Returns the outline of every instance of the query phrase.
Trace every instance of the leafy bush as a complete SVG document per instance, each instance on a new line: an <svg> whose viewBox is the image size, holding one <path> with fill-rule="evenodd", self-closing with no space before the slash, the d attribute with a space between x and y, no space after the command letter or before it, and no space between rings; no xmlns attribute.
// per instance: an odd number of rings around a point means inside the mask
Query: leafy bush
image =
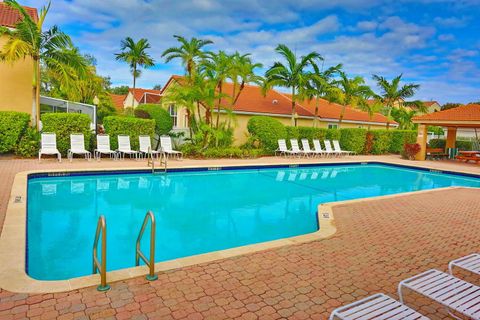
<svg viewBox="0 0 480 320"><path fill-rule="evenodd" d="M371 149L371 153L374 154L384 154L388 152L390 148L391 139L393 130L372 130L370 132L373 137L373 144Z"/></svg>
<svg viewBox="0 0 480 320"><path fill-rule="evenodd" d="M366 129L356 128L344 128L336 131L340 131L340 144L342 149L350 151L353 151L358 154L362 153L364 150L366 141L367 131Z"/></svg>
<svg viewBox="0 0 480 320"><path fill-rule="evenodd" d="M90 125L91 121L89 116L85 114L73 113L45 113L41 117L43 127L42 132L51 132L56 133L57 145L58 150L65 156L70 146L70 134L75 133L83 133L85 141L85 149L90 149L91 134Z"/></svg>
<svg viewBox="0 0 480 320"><path fill-rule="evenodd" d="M247 128L252 140L259 143L260 147L268 151L272 151L276 150L278 145L277 140L287 137L287 131L285 127L281 122L276 119L270 117L264 116L253 116L248 120Z"/></svg>
<svg viewBox="0 0 480 320"><path fill-rule="evenodd" d="M30 115L26 113L20 112L9 111L0 112L0 153L4 153L9 152L14 150L18 143L28 126L30 119Z"/></svg>
<svg viewBox="0 0 480 320"><path fill-rule="evenodd" d="M138 106L135 110L135 114L137 117L137 113L143 111L147 113L150 117L150 119L155 119L155 133L160 136L162 135L166 135L172 130L173 126L173 122L172 118L167 110L163 109L160 105L154 104L144 104Z"/></svg>
<svg viewBox="0 0 480 320"><path fill-rule="evenodd" d="M33 157L38 155L40 140L40 135L35 128L28 127L19 142L15 149L15 154L24 157Z"/></svg>
<svg viewBox="0 0 480 320"><path fill-rule="evenodd" d="M421 150L421 146L417 143L406 143L404 146L403 152L402 155L403 157L408 159L413 160L418 152Z"/></svg>
<svg viewBox="0 0 480 320"><path fill-rule="evenodd" d="M104 122L103 123L106 133L110 135L111 147L114 150L118 148L118 140L117 136L122 134L130 136L130 141L132 149L138 150L139 146L139 135L148 135L152 137L155 133L155 120L151 119L143 119L130 117L114 116L109 116L104 118Z"/></svg>
<svg viewBox="0 0 480 320"><path fill-rule="evenodd" d="M341 138L341 133L339 129L327 129L325 139L332 140L340 140Z"/></svg>
<svg viewBox="0 0 480 320"><path fill-rule="evenodd" d="M464 140L457 140L455 144L456 148L460 150L472 150L473 148L473 143L472 141ZM445 149L446 145L446 140L444 139L431 139L428 145L431 148L440 148Z"/></svg>
<svg viewBox="0 0 480 320"><path fill-rule="evenodd" d="M406 143L410 144L416 142L417 134L418 133L414 130L391 130L391 139L389 151L391 153L395 153L399 154L400 153L404 150L404 146Z"/></svg>
<svg viewBox="0 0 480 320"><path fill-rule="evenodd" d="M203 149L196 145L189 143L182 145L182 151L185 156L196 158L256 158L270 153L260 149L254 149L239 147L217 148L211 148Z"/></svg>

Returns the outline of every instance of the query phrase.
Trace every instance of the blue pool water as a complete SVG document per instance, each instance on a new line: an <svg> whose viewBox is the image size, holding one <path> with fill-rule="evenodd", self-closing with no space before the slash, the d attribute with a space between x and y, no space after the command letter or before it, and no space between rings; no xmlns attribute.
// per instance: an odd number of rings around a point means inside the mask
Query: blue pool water
<svg viewBox="0 0 480 320"><path fill-rule="evenodd" d="M156 241L156 262L250 244L314 232L318 229L316 213L318 204L328 202L370 197L412 191L452 186L480 187L480 179L476 178L375 164L361 165L353 165L229 170L219 171L172 172L167 174L126 174L55 177L39 177L28 180L28 230L27 273L34 278L44 280L66 279L90 274L92 267L92 245L98 217L102 214L106 216L107 225L108 271L135 266L135 242L146 212L152 210L157 220ZM142 247L148 253L148 232Z"/></svg>

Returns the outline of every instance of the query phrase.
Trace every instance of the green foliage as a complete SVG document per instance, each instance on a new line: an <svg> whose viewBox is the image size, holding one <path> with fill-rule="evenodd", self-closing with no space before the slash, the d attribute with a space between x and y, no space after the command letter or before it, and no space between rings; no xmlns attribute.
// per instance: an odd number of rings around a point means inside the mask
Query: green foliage
<svg viewBox="0 0 480 320"><path fill-rule="evenodd" d="M110 135L111 146L112 150L118 149L118 140L117 136L122 134L130 136L130 141L132 149L138 150L139 146L139 135L148 135L152 137L155 133L155 120L151 119L144 119L129 117L113 116L109 116L104 119L104 123L105 132Z"/></svg>
<svg viewBox="0 0 480 320"><path fill-rule="evenodd" d="M442 127L438 126L428 126L427 132L428 130L428 132L432 132L436 135L439 136L444 134L445 133Z"/></svg>
<svg viewBox="0 0 480 320"><path fill-rule="evenodd" d="M85 149L90 149L91 134L90 125L91 121L89 116L85 114L71 113L45 113L41 118L43 126L42 131L45 132L51 132L56 133L57 147L62 155L66 155L68 150L70 147L70 134L75 133L84 133Z"/></svg>
<svg viewBox="0 0 480 320"><path fill-rule="evenodd" d="M341 133L339 129L327 129L325 139L334 140L340 140L341 136Z"/></svg>
<svg viewBox="0 0 480 320"><path fill-rule="evenodd" d="M298 127L299 137L305 139L305 138L312 142L313 139L317 139L321 141L325 139L327 135L329 130L324 128L301 127L300 127Z"/></svg>
<svg viewBox="0 0 480 320"><path fill-rule="evenodd" d="M446 104L442 105L441 110L446 110L454 108L461 106L461 104L459 103L444 103Z"/></svg>
<svg viewBox="0 0 480 320"><path fill-rule="evenodd" d="M33 157L38 155L40 140L40 135L35 128L28 127L19 142L15 149L15 154L24 157Z"/></svg>
<svg viewBox="0 0 480 320"><path fill-rule="evenodd" d="M411 144L416 142L417 134L417 132L413 130L391 130L391 138L390 147L388 151L391 153L395 153L397 154L401 153L404 149L404 145L407 144Z"/></svg>
<svg viewBox="0 0 480 320"><path fill-rule="evenodd" d="M0 153L4 153L9 152L14 150L21 137L27 128L30 121L30 115L26 113L10 111L0 112Z"/></svg>
<svg viewBox="0 0 480 320"><path fill-rule="evenodd" d="M112 87L109 91L114 94L120 95L124 95L128 94L129 90L129 86L125 85L122 86Z"/></svg>
<svg viewBox="0 0 480 320"><path fill-rule="evenodd" d="M374 154L383 154L388 153L388 152L390 148L390 144L392 139L392 134L390 133L394 130L373 130L369 133L371 133L373 137L373 144L371 149L371 153Z"/></svg>
<svg viewBox="0 0 480 320"><path fill-rule="evenodd" d="M457 140L454 146L460 150L464 150L468 151L473 149L473 143L472 141L464 140ZM446 145L446 140L444 139L431 139L428 145L431 148L440 148L445 149Z"/></svg>
<svg viewBox="0 0 480 320"><path fill-rule="evenodd" d="M281 122L276 119L270 117L262 116L253 116L248 120L247 128L252 140L259 143L260 147L268 151L273 151L277 149L278 145L277 140L287 137L287 131L285 127Z"/></svg>
<svg viewBox="0 0 480 320"><path fill-rule="evenodd" d="M160 105L156 104L144 104L138 106L135 110L136 112L142 110L149 114L150 118L155 120L155 133L160 136L162 135L166 135L172 130L173 126L173 121L170 115L167 110L163 109Z"/></svg>
<svg viewBox="0 0 480 320"><path fill-rule="evenodd" d="M342 149L350 151L354 151L355 153L359 154L363 152L365 147L367 131L366 129L356 128L343 128L335 131L340 131L340 137L339 141Z"/></svg>
<svg viewBox="0 0 480 320"><path fill-rule="evenodd" d="M196 145L190 143L182 145L182 151L184 154L186 156L194 158L256 158L270 153L265 151L261 149L249 148L237 147L215 148L211 148L203 149Z"/></svg>

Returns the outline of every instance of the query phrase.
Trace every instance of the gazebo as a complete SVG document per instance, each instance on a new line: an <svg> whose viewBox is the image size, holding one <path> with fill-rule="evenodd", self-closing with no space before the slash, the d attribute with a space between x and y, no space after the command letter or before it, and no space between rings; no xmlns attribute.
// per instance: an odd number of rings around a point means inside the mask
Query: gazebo
<svg viewBox="0 0 480 320"><path fill-rule="evenodd" d="M457 132L457 128L471 128L473 129L480 128L480 104L470 104L468 105L460 106L456 108L446 110L423 115L412 118L413 123L418 124L418 129L417 142L422 148L415 158L418 160L425 160L426 155L427 135L428 134L427 130L428 126L439 126L447 128L446 148L455 148Z"/></svg>

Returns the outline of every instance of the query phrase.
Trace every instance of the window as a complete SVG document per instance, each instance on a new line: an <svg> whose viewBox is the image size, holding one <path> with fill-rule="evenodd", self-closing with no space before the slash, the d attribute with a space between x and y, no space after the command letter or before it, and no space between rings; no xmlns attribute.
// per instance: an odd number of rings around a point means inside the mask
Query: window
<svg viewBox="0 0 480 320"><path fill-rule="evenodd" d="M334 124L330 123L328 125L328 129L337 129L338 128L338 124Z"/></svg>
<svg viewBox="0 0 480 320"><path fill-rule="evenodd" d="M172 105L169 105L168 110L169 113L172 118L173 123L173 127L176 128L178 124L177 121L177 110L175 105L174 104L170 104Z"/></svg>

